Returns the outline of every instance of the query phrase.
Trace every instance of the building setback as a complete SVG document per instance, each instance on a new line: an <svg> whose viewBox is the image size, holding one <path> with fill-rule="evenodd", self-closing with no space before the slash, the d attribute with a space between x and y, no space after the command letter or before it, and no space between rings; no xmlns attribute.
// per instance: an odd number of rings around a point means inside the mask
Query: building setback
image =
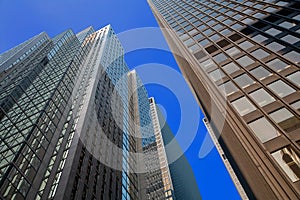
<svg viewBox="0 0 300 200"><path fill-rule="evenodd" d="M298 1L277 1L219 0L215 1L205 0L198 1L190 0L183 1L179 0L148 0L149 4L183 74L208 121L210 126L244 189L249 199L300 199L300 193L300 115L300 74L299 70L300 54L300 5Z"/></svg>

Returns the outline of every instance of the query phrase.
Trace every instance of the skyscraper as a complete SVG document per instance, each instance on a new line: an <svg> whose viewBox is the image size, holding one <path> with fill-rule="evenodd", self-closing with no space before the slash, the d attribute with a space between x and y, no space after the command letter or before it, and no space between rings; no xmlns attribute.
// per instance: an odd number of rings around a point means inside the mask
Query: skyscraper
<svg viewBox="0 0 300 200"><path fill-rule="evenodd" d="M147 0L157 20L182 72L219 142L244 189L250 199L300 199L300 163L299 159L300 149L300 102L299 83L300 77L299 67L300 57L299 49L300 41L300 5L298 1L279 1L275 0L261 1L235 0L237 1L223 0L212 1L208 0L195 1L191 0L184 1L178 0Z"/></svg>
<svg viewBox="0 0 300 200"><path fill-rule="evenodd" d="M150 137L142 139L146 141L154 135L151 118L148 112L150 108L147 93L143 85L139 85L139 95L136 99L130 96L133 85L129 69L124 60L124 51L112 28L109 25L97 31L90 27L75 35L70 29L51 39L44 32L0 55L0 88L0 183L0 199L7 199L142 199L146 199L142 186L145 182L144 177L139 169L143 167L143 156L131 156L141 150L142 138L137 136L137 132ZM147 129L146 125L150 125L151 129Z"/></svg>
<svg viewBox="0 0 300 200"><path fill-rule="evenodd" d="M154 98L152 97L148 100L150 101L151 115L154 123L157 145L159 148L158 152L162 161L161 166L161 171L165 180L164 181L165 186L166 190L166 196L168 195L174 199L179 200L177 199L200 200L201 198L200 193L198 187L193 171L179 144L159 108L156 104Z"/></svg>

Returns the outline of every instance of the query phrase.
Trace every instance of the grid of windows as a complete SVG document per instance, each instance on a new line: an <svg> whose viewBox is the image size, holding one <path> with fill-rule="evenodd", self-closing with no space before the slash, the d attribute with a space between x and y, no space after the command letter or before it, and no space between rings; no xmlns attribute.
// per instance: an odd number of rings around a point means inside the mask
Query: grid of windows
<svg viewBox="0 0 300 200"><path fill-rule="evenodd" d="M234 109L244 120L256 138L262 143L266 143L280 136L284 137L288 140L297 140L287 133L299 133L299 123L300 117L298 112L300 95L299 91L300 75L299 69L300 55L300 24L299 3L292 1L280 1L276 0L262 1L229 1L222 0L212 1L208 0L196 1L191 0L183 1L152 0L153 4L170 27L178 35L180 40L185 44L181 39L182 35L195 44L199 44L200 48L192 52L199 64L202 73L210 79L227 98ZM185 31L184 26L192 27L198 35L197 39ZM299 153L299 140L297 145L293 144L293 149L297 149L296 153ZM277 148L282 148L286 144L281 143ZM299 180L299 173L295 173L297 177ZM201 58L197 52L201 52ZM297 170L299 171L299 161ZM280 120L275 116L279 116Z"/></svg>

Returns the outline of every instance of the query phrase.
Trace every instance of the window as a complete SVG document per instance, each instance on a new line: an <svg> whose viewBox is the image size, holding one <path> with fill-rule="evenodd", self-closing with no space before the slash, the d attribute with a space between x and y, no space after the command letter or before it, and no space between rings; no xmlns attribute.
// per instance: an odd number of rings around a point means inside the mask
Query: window
<svg viewBox="0 0 300 200"><path fill-rule="evenodd" d="M266 63L267 66L276 71L280 71L286 67L288 66L288 64L279 59L275 58L277 59L274 59Z"/></svg>
<svg viewBox="0 0 300 200"><path fill-rule="evenodd" d="M213 28L217 30L223 27L222 25L218 24L213 27Z"/></svg>
<svg viewBox="0 0 300 200"><path fill-rule="evenodd" d="M296 117L289 111L285 108L282 108L278 110L269 114L269 115L284 131L289 132L297 129L298 127L299 129L300 121L297 117Z"/></svg>
<svg viewBox="0 0 300 200"><path fill-rule="evenodd" d="M258 59L262 59L270 55L270 54L265 51L261 49L258 49L250 53L254 56L254 57Z"/></svg>
<svg viewBox="0 0 300 200"><path fill-rule="evenodd" d="M268 44L266 47L273 51L277 52L285 48L285 46L280 44L276 42L271 42L273 43Z"/></svg>
<svg viewBox="0 0 300 200"><path fill-rule="evenodd" d="M219 86L219 89L227 96L239 90L238 89L231 81L229 81Z"/></svg>
<svg viewBox="0 0 300 200"><path fill-rule="evenodd" d="M263 9L267 12L274 13L277 9L273 7L268 7L265 9Z"/></svg>
<svg viewBox="0 0 300 200"><path fill-rule="evenodd" d="M240 98L236 100L231 103L240 115L243 116L257 109L256 108L246 97L245 97L241 97L243 98Z"/></svg>
<svg viewBox="0 0 300 200"><path fill-rule="evenodd" d="M300 177L299 171L299 161L300 159L296 152L294 152L292 148L288 147L286 147L284 148L274 152L271 154L281 168L293 182L298 181Z"/></svg>
<svg viewBox="0 0 300 200"><path fill-rule="evenodd" d="M226 35L230 34L232 32L230 30L226 29L225 29L221 31L221 34Z"/></svg>
<svg viewBox="0 0 300 200"><path fill-rule="evenodd" d="M223 67L224 70L229 74L233 73L234 72L239 70L240 68L234 63L230 63L224 66Z"/></svg>
<svg viewBox="0 0 300 200"><path fill-rule="evenodd" d="M255 18L261 19L266 16L265 14L258 12L252 16L256 17Z"/></svg>
<svg viewBox="0 0 300 200"><path fill-rule="evenodd" d="M273 36L277 35L283 32L279 30L274 28L271 28L265 31L265 32Z"/></svg>
<svg viewBox="0 0 300 200"><path fill-rule="evenodd" d="M298 86L300 86L300 72L298 71L294 73L287 76L287 78Z"/></svg>
<svg viewBox="0 0 300 200"><path fill-rule="evenodd" d="M206 44L211 43L206 39L202 40L198 43L201 44L203 46L208 45Z"/></svg>
<svg viewBox="0 0 300 200"><path fill-rule="evenodd" d="M188 46L189 46L194 43L194 40L191 38L185 41L184 42L185 45Z"/></svg>
<svg viewBox="0 0 300 200"><path fill-rule="evenodd" d="M267 38L259 34L255 36L252 38L252 39L257 42L259 43L264 41L268 39Z"/></svg>
<svg viewBox="0 0 300 200"><path fill-rule="evenodd" d="M232 20L228 19L226 20L222 23L229 25L231 22L232 24Z"/></svg>
<svg viewBox="0 0 300 200"><path fill-rule="evenodd" d="M291 106L295 109L299 111L300 111L300 99L299 101L292 103Z"/></svg>
<svg viewBox="0 0 300 200"><path fill-rule="evenodd" d="M241 51L235 47L233 47L231 48L226 50L226 54L227 52L230 56L234 56L240 53Z"/></svg>
<svg viewBox="0 0 300 200"><path fill-rule="evenodd" d="M256 90L256 91L249 94L254 100L258 105L262 107L275 101L275 99L267 92L262 88L258 90Z"/></svg>
<svg viewBox="0 0 300 200"><path fill-rule="evenodd" d="M210 39L214 41L215 41L221 37L217 34L213 34L215 35L210 36Z"/></svg>
<svg viewBox="0 0 300 200"><path fill-rule="evenodd" d="M234 16L232 17L236 20L238 20L243 17L239 14L237 14Z"/></svg>
<svg viewBox="0 0 300 200"><path fill-rule="evenodd" d="M291 51L287 53L282 56L288 59L293 62L297 63L300 62L300 54L299 53L294 51Z"/></svg>
<svg viewBox="0 0 300 200"><path fill-rule="evenodd" d="M279 96L282 97L284 97L296 91L291 87L285 83L281 80L279 80L277 81L272 83L268 85L268 89L269 88L275 93Z"/></svg>
<svg viewBox="0 0 300 200"><path fill-rule="evenodd" d="M211 29L208 29L204 31L203 34L208 35L213 32L212 31Z"/></svg>
<svg viewBox="0 0 300 200"><path fill-rule="evenodd" d="M247 18L242 21L242 22L249 25L250 23L251 25L254 21L254 20L250 18Z"/></svg>
<svg viewBox="0 0 300 200"><path fill-rule="evenodd" d="M210 59L209 59L205 61L200 64L201 67L205 70L206 70L212 67L216 67L215 63Z"/></svg>
<svg viewBox="0 0 300 200"><path fill-rule="evenodd" d="M281 23L278 25L284 28L289 29L295 26L297 24L294 24L290 22L285 21Z"/></svg>
<svg viewBox="0 0 300 200"><path fill-rule="evenodd" d="M299 21L300 21L300 15L299 14L293 17L293 19L295 19Z"/></svg>
<svg viewBox="0 0 300 200"><path fill-rule="evenodd" d="M262 117L262 118L256 120L248 124L249 126L255 134L260 140L263 143L268 141L279 136L280 135L279 133L266 118Z"/></svg>
<svg viewBox="0 0 300 200"><path fill-rule="evenodd" d="M209 74L211 78L213 81L217 81L222 78L226 76L225 75L220 69L217 69L215 70L210 73Z"/></svg>
<svg viewBox="0 0 300 200"><path fill-rule="evenodd" d="M245 41L239 44L239 45L242 49L246 50L254 46L251 42L247 41Z"/></svg>
<svg viewBox="0 0 300 200"><path fill-rule="evenodd" d="M248 56L244 56L238 59L237 58L237 62L242 66L245 67L254 63L254 61L250 58Z"/></svg>
<svg viewBox="0 0 300 200"><path fill-rule="evenodd" d="M244 88L256 82L246 74L244 74L239 76L235 78L234 77L235 82L241 87Z"/></svg>
<svg viewBox="0 0 300 200"><path fill-rule="evenodd" d="M231 26L231 27L236 30L237 30L243 27L243 26L238 23L236 23Z"/></svg>
<svg viewBox="0 0 300 200"><path fill-rule="evenodd" d="M192 52L194 52L200 49L201 48L197 45L199 44L194 44L193 46L189 47L189 50Z"/></svg>
<svg viewBox="0 0 300 200"><path fill-rule="evenodd" d="M289 35L289 34L281 38L282 40L291 44L297 43L300 39L299 38L292 35Z"/></svg>
<svg viewBox="0 0 300 200"><path fill-rule="evenodd" d="M228 58L222 53L218 54L217 55L213 57L216 62L220 63L226 60Z"/></svg>

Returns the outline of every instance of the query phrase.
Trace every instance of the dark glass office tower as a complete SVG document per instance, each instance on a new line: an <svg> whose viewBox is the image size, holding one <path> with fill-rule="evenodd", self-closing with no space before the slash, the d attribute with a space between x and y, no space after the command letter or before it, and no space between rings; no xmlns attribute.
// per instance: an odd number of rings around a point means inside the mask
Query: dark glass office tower
<svg viewBox="0 0 300 200"><path fill-rule="evenodd" d="M90 27L75 35L70 29L51 39L46 33L42 33L14 48L0 55L0 121L0 199L125 199L145 199L141 192L139 186L143 180L135 169L139 162L129 155L137 151L140 138L132 137L135 131L129 120L133 113L144 114L134 107L130 107L129 98L130 83L128 77L129 69L124 60L124 51L110 25L96 31ZM147 97L144 104L149 102Z"/></svg>
<svg viewBox="0 0 300 200"><path fill-rule="evenodd" d="M165 199L186 200L201 200L201 196L198 187L193 171L179 144L159 108L156 104L154 99L152 96L149 100L150 102L151 114L153 121L159 155L161 161L161 173L164 178L164 182L165 194L170 197Z"/></svg>
<svg viewBox="0 0 300 200"><path fill-rule="evenodd" d="M269 0L265 1L233 0L218 0L214 1L204 0L197 1L191 0L147 0L161 28L183 74L217 138L249 198L254 199L300 199L300 193L300 145L300 94L299 90L300 84L299 64L300 60L300 1L287 1Z"/></svg>

